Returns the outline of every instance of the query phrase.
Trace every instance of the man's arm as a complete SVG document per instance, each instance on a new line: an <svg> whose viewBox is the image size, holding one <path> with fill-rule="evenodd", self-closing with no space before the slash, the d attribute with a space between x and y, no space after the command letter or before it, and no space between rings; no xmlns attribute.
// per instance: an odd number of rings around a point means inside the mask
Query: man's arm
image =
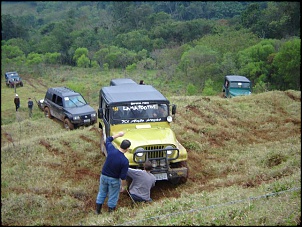
<svg viewBox="0 0 302 227"><path fill-rule="evenodd" d="M125 133L122 131L117 134L112 136L113 138L113 139L124 136Z"/></svg>
<svg viewBox="0 0 302 227"><path fill-rule="evenodd" d="M111 142L116 138L123 136L124 136L125 133L121 131L121 132L118 133L114 135L107 137L106 140L105 145L108 153L108 151L110 146L113 146Z"/></svg>

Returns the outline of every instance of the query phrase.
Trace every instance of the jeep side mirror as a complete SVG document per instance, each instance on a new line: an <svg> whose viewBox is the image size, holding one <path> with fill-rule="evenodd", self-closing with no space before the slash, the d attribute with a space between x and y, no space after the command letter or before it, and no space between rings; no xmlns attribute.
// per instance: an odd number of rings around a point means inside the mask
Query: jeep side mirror
<svg viewBox="0 0 302 227"><path fill-rule="evenodd" d="M174 103L172 106L172 115L175 115L176 113L176 105Z"/></svg>
<svg viewBox="0 0 302 227"><path fill-rule="evenodd" d="M104 109L100 108L98 110L98 117L99 119L103 118L103 110Z"/></svg>

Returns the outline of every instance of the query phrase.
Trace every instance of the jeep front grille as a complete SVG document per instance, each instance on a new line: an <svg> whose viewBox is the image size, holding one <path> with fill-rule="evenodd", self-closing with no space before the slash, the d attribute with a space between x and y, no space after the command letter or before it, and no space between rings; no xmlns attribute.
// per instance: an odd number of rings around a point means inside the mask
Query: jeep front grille
<svg viewBox="0 0 302 227"><path fill-rule="evenodd" d="M91 114L87 114L89 115L82 115L80 116L81 120L90 119L91 119Z"/></svg>
<svg viewBox="0 0 302 227"><path fill-rule="evenodd" d="M144 150L136 150L133 155L133 161L139 164L141 164L145 162L147 160L159 162L164 159L165 161L166 162L177 159L179 156L179 151L177 148L173 148L165 149L166 145L154 145L150 146L146 146L145 145ZM169 156L167 153L168 149L169 150L173 152L173 154Z"/></svg>
<svg viewBox="0 0 302 227"><path fill-rule="evenodd" d="M147 153L148 158L151 159L161 158L166 156L164 151L161 150L165 148L164 147L163 145L155 145L153 146L149 146L145 147L145 150L149 151L151 151Z"/></svg>

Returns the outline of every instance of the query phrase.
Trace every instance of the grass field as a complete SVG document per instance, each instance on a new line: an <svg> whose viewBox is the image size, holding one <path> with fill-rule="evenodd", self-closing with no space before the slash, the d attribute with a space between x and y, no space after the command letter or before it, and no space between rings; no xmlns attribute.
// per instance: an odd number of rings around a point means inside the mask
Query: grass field
<svg viewBox="0 0 302 227"><path fill-rule="evenodd" d="M97 125L66 132L61 123L52 119L45 118L42 112L34 105L33 118L28 118L27 97L39 99L44 97L47 87L60 86L68 86L82 93L91 106L98 110L98 92L102 86L107 86L112 78L124 77L124 73L114 72L101 72L67 68L47 70L43 76L38 78L33 75L21 75L25 86L16 90L21 100L21 109L16 114L13 100L15 92L13 88L6 88L3 77L1 85L1 224L9 226L56 225L134 225L138 226L173 225L235 225L272 226L270 225L295 226L301 224L301 92L292 90L284 91L274 91L229 99L225 99L218 96L185 96L183 90L185 86L179 82L178 91L172 89L167 81L157 76L154 72L144 73L144 79L147 84L152 84L177 105L177 112L172 125L178 139L188 151L189 178L187 183L176 186L164 181L158 181L150 193L154 203L142 204L133 204L127 193L121 194L116 212L109 214L105 205L102 215L95 215L95 201L98 190L100 171L105 158L99 151L100 132ZM143 77L141 73L134 73L130 78L138 81Z"/></svg>

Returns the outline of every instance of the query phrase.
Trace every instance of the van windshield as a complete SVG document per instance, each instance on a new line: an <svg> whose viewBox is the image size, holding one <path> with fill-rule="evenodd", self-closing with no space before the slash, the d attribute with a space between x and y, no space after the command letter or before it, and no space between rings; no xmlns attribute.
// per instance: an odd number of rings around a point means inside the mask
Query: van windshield
<svg viewBox="0 0 302 227"><path fill-rule="evenodd" d="M67 107L78 107L86 105L87 103L81 95L78 95L74 96L64 97L64 106Z"/></svg>
<svg viewBox="0 0 302 227"><path fill-rule="evenodd" d="M168 108L167 104L133 104L135 105L119 106L115 106L111 107L112 115L112 119L120 121L121 120L127 121L127 123L135 122L137 121L142 122L155 121L159 121L166 120L166 119L168 115Z"/></svg>
<svg viewBox="0 0 302 227"><path fill-rule="evenodd" d="M246 82L231 82L230 85L231 88L250 88L250 83Z"/></svg>

